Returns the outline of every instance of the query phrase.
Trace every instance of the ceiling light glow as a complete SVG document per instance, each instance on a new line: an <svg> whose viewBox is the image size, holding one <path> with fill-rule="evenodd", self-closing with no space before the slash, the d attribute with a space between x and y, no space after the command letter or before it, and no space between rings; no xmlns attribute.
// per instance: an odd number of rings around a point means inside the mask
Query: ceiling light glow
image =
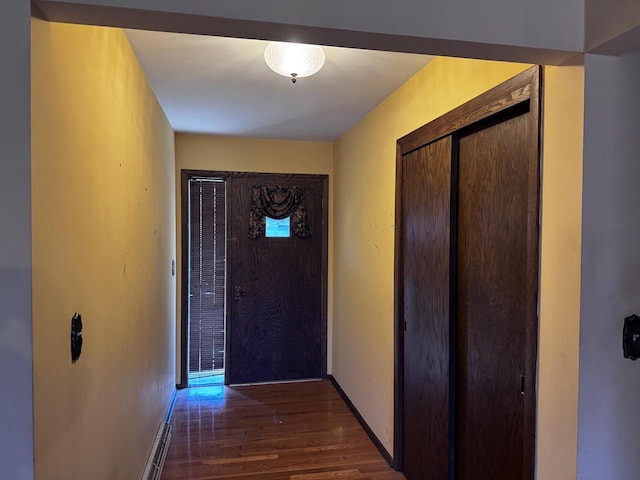
<svg viewBox="0 0 640 480"><path fill-rule="evenodd" d="M301 78L310 76L318 72L324 64L325 60L325 54L322 47L314 45L276 42L272 42L267 45L264 53L264 57L267 64L272 70L281 75L291 78L292 82L296 83L297 78Z"/></svg>

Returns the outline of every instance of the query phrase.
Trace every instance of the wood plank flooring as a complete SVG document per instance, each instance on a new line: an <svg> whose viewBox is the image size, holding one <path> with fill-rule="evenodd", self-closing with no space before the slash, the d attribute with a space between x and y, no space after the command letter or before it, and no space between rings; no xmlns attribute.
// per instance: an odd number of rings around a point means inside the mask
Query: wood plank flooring
<svg viewBox="0 0 640 480"><path fill-rule="evenodd" d="M389 467L329 381L234 387L215 386L190 388L179 392L172 418L173 433L162 475L162 480L204 480L223 479L246 480L405 480L404 476Z"/></svg>

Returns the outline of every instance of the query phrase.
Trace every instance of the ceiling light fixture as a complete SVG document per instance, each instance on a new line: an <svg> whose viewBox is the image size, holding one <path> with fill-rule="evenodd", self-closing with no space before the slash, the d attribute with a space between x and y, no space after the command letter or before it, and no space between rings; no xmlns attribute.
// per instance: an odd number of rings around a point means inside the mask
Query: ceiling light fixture
<svg viewBox="0 0 640 480"><path fill-rule="evenodd" d="M325 55L322 47L314 45L276 42L272 42L267 45L264 53L264 57L267 64L272 70L281 75L291 78L292 82L296 83L296 79L310 76L318 72L324 64L325 60Z"/></svg>

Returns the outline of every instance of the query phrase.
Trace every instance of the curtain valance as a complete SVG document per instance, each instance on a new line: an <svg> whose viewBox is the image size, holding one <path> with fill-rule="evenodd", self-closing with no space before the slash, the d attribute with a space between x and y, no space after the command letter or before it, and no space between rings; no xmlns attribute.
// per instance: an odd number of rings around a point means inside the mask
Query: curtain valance
<svg viewBox="0 0 640 480"><path fill-rule="evenodd" d="M310 238L310 229L308 223L303 189L295 186L286 187L276 186L253 186L251 194L251 210L249 218L249 237L254 239L265 236L265 216L280 220L291 216L291 232L299 238Z"/></svg>

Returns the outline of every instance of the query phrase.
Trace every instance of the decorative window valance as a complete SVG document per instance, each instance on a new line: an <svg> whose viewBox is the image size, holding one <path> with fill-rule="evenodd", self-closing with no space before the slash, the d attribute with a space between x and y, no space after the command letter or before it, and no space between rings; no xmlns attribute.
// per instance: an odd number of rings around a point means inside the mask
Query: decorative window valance
<svg viewBox="0 0 640 480"><path fill-rule="evenodd" d="M254 239L265 236L265 217L267 216L278 220L290 217L291 229L293 234L300 238L310 238L310 229L308 223L303 189L295 186L288 187L272 186L253 186L251 194L251 211L249 217L249 237Z"/></svg>

